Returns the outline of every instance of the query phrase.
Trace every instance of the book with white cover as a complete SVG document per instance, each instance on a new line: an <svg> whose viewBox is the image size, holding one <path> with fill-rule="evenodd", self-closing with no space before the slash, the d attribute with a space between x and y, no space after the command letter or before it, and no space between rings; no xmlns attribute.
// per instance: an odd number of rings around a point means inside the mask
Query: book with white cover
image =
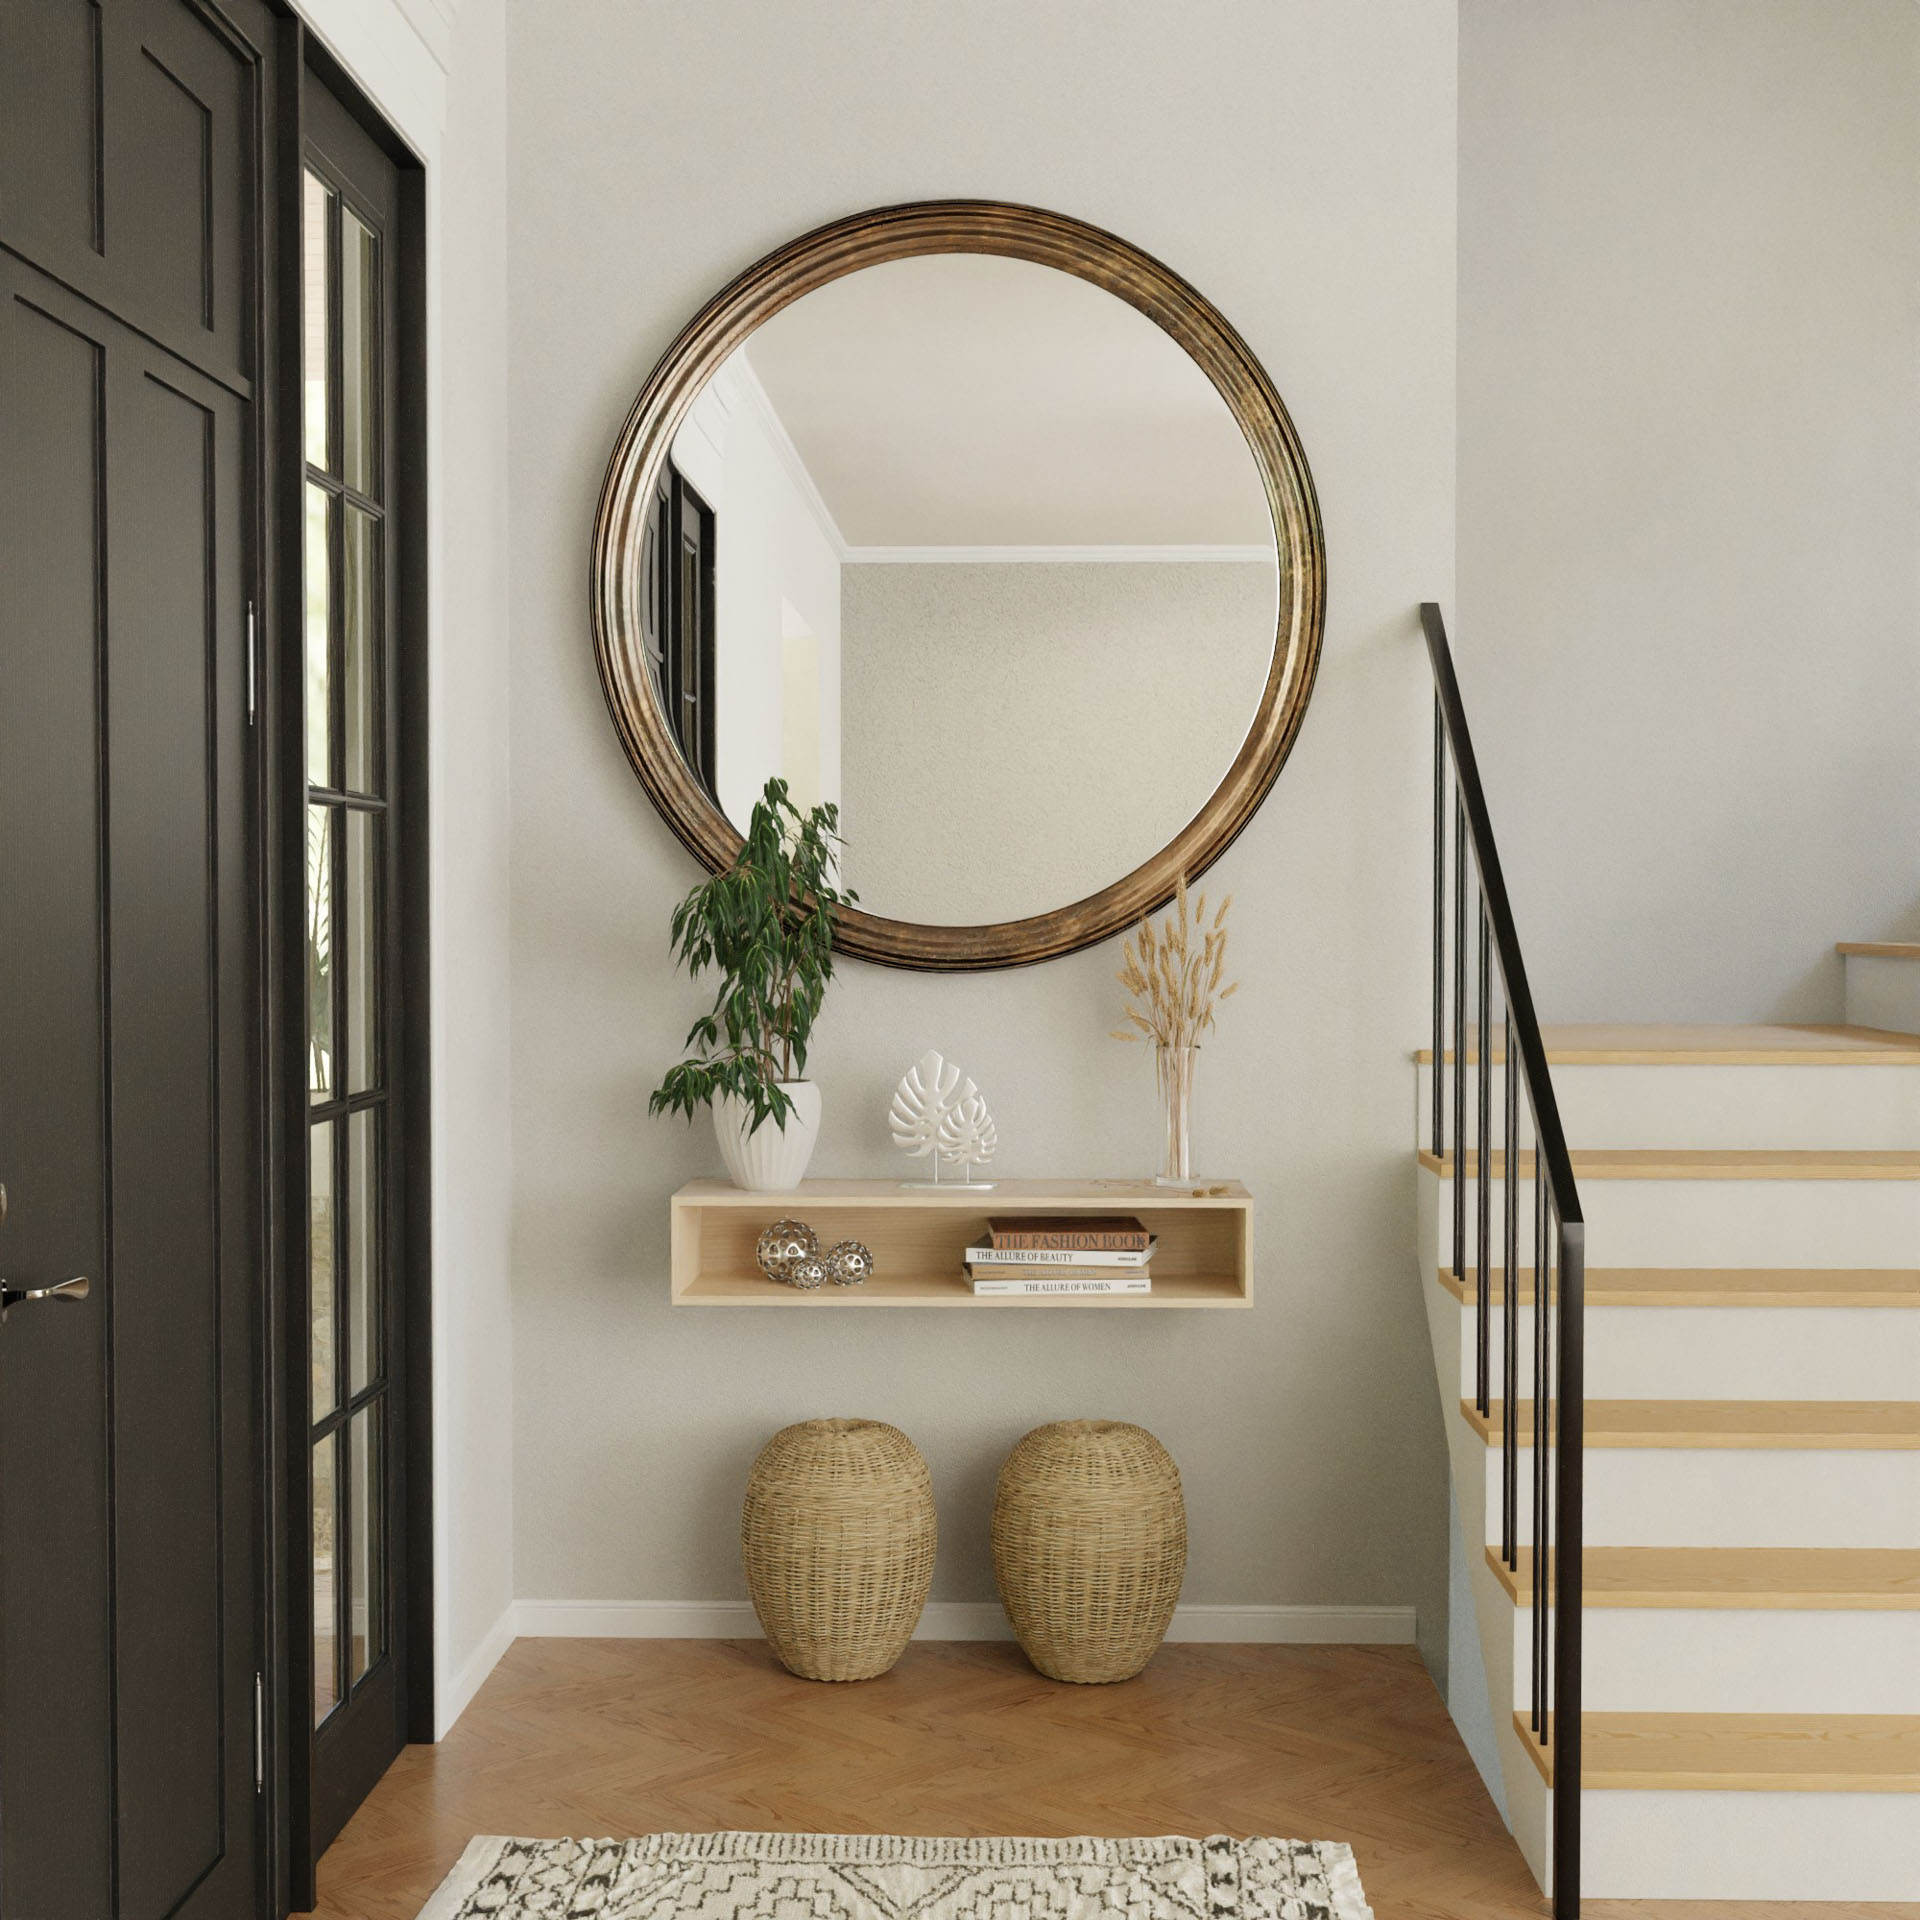
<svg viewBox="0 0 1920 1920"><path fill-rule="evenodd" d="M1134 1251L1010 1248L990 1246L970 1246L964 1251L964 1260L971 1267L1041 1267L1119 1269L1146 1269L1157 1244L1156 1235L1144 1250Z"/></svg>
<svg viewBox="0 0 1920 1920"><path fill-rule="evenodd" d="M1144 1271L1137 1276L1078 1278L1068 1276L1012 1279L976 1277L972 1283L973 1294L984 1296L1125 1295L1143 1295L1151 1292L1151 1278Z"/></svg>

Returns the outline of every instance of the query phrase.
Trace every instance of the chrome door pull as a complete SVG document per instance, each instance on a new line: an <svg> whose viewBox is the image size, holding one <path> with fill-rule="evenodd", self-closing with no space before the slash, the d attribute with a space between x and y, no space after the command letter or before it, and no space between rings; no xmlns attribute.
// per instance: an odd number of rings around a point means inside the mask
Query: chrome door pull
<svg viewBox="0 0 1920 1920"><path fill-rule="evenodd" d="M91 1284L87 1277L81 1276L40 1288L20 1289L0 1280L0 1323L16 1305L48 1299L85 1300L88 1296Z"/></svg>

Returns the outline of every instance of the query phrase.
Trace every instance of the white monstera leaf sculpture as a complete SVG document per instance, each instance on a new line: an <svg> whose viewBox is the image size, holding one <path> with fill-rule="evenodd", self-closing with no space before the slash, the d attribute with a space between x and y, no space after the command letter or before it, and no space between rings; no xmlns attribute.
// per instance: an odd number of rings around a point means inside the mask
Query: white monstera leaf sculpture
<svg viewBox="0 0 1920 1920"><path fill-rule="evenodd" d="M895 1091L888 1115L894 1143L911 1157L933 1159L933 1184L938 1186L941 1163L971 1166L990 1156L994 1142L993 1123L974 1081L935 1050L929 1050L903 1077Z"/></svg>
<svg viewBox="0 0 1920 1920"><path fill-rule="evenodd" d="M894 1143L914 1158L926 1157L937 1152L941 1123L954 1101L961 1096L963 1076L959 1066L947 1062L937 1050L930 1050L903 1077L894 1093L889 1116ZM972 1080L964 1080L965 1093L975 1092Z"/></svg>
<svg viewBox="0 0 1920 1920"><path fill-rule="evenodd" d="M997 1146L997 1130L983 1096L976 1091L959 1099L949 1108L940 1125L938 1143L939 1156L949 1164L963 1168L962 1179L971 1182L971 1169L990 1162Z"/></svg>

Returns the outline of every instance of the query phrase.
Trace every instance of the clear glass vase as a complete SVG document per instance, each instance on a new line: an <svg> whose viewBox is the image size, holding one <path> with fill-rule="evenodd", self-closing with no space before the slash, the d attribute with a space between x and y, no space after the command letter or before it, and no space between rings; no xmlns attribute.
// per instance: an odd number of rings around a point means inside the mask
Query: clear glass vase
<svg viewBox="0 0 1920 1920"><path fill-rule="evenodd" d="M1161 1046L1155 1048L1156 1075L1164 1122L1164 1147L1162 1164L1154 1179L1160 1184L1187 1185L1192 1183L1191 1115L1192 1089L1200 1050L1198 1046Z"/></svg>

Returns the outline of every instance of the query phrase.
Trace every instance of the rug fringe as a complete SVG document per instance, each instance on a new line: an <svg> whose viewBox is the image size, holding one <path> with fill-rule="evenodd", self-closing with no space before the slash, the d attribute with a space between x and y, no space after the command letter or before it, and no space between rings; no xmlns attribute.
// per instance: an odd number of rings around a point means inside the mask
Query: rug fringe
<svg viewBox="0 0 1920 1920"><path fill-rule="evenodd" d="M454 1866L418 1915L417 1920L458 1920L461 1909L491 1871L501 1852L510 1843L505 1836L476 1836L467 1846Z"/></svg>

